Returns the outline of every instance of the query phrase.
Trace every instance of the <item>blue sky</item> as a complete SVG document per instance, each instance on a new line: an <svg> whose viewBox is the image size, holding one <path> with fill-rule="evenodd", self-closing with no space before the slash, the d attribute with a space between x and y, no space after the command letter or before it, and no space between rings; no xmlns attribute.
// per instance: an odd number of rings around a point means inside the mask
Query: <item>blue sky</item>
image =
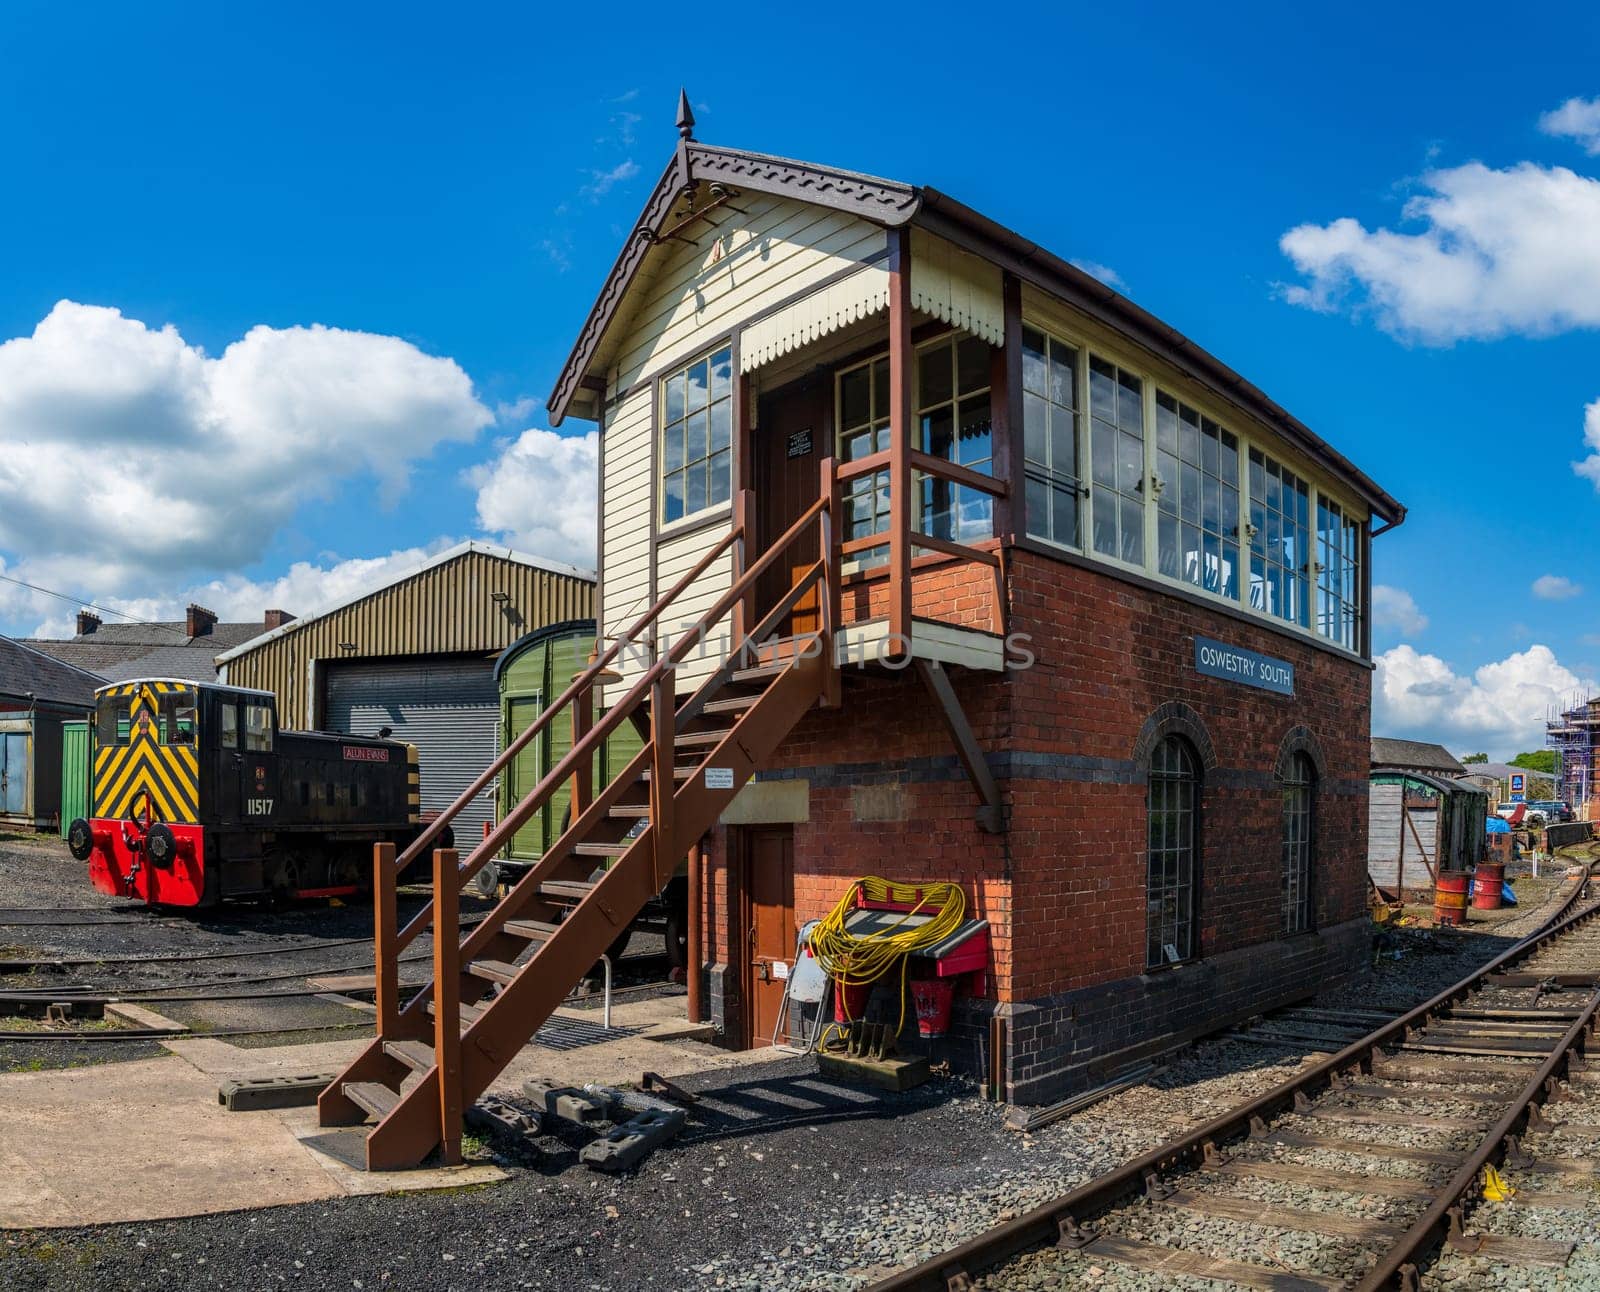
<svg viewBox="0 0 1600 1292"><path fill-rule="evenodd" d="M1504 755L1529 741L1551 696L1600 676L1599 580L1585 561L1600 499L1572 464L1585 458L1585 407L1600 399L1600 155L1596 10L1550 5L1536 23L1506 24L1503 8L1458 6L1449 17L1264 6L1037 7L995 24L970 9L924 5L888 43L874 26L797 41L792 12L688 15L650 6L558 11L526 5L103 5L73 9L14 0L0 11L0 112L7 123L0 227L0 470L0 572L147 614L201 594L242 618L271 596L300 611L447 540L485 534L581 561L583 526L567 506L586 463L582 443L545 440L541 401L653 178L671 153L677 85L688 84L703 138L937 185L1065 256L1107 267L1128 294L1257 382L1410 505L1411 520L1376 543L1384 660L1377 727ZM0 584L0 632L58 628L71 606ZM111 525L93 506L110 462L125 468Z"/></svg>

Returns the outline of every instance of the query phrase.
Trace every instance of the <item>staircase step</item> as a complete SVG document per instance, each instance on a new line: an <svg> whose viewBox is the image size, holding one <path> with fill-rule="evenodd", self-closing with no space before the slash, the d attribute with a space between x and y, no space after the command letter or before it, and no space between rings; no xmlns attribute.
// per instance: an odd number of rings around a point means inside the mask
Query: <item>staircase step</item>
<svg viewBox="0 0 1600 1292"><path fill-rule="evenodd" d="M490 959L477 959L467 963L466 972L476 977L492 982L505 984L511 982L519 971L520 966L503 961Z"/></svg>
<svg viewBox="0 0 1600 1292"><path fill-rule="evenodd" d="M732 681L736 683L763 683L784 672L791 666L793 661L786 659L739 670L732 674Z"/></svg>
<svg viewBox="0 0 1600 1292"><path fill-rule="evenodd" d="M488 1006L476 1006L463 1001L458 1004L460 1020L463 1028L474 1022L487 1011ZM426 1006L427 1012L432 1016L435 1012L435 1001L430 998Z"/></svg>
<svg viewBox="0 0 1600 1292"><path fill-rule="evenodd" d="M695 775L697 768L692 766L676 766L674 770L674 780L683 781L690 779ZM652 771L648 769L641 774L641 778L647 782L652 779Z"/></svg>
<svg viewBox="0 0 1600 1292"><path fill-rule="evenodd" d="M708 701L703 707L702 712L710 714L721 713L737 713L745 711L754 706L761 697L757 695L746 695Z"/></svg>
<svg viewBox="0 0 1600 1292"><path fill-rule="evenodd" d="M619 804L612 806L609 810L608 815L614 818L637 819L648 819L650 810L648 803L639 803L637 804Z"/></svg>
<svg viewBox="0 0 1600 1292"><path fill-rule="evenodd" d="M343 1082L340 1091L353 1102L381 1120L399 1103L400 1095L388 1087L376 1082Z"/></svg>
<svg viewBox="0 0 1600 1292"><path fill-rule="evenodd" d="M404 1063L415 1071L425 1072L434 1065L435 1053L432 1045L422 1041L385 1041L383 1049L386 1053Z"/></svg>
<svg viewBox="0 0 1600 1292"><path fill-rule="evenodd" d="M632 844L633 840L625 840L614 843L582 843L573 846L574 855L599 858L613 858L622 856Z"/></svg>
<svg viewBox="0 0 1600 1292"><path fill-rule="evenodd" d="M524 938L531 942L541 943L549 940L559 926L552 922L533 920L509 920L501 927L505 933Z"/></svg>
<svg viewBox="0 0 1600 1292"><path fill-rule="evenodd" d="M678 734L675 739L675 747L679 749L710 747L721 743L728 733L727 729L720 730L685 732Z"/></svg>
<svg viewBox="0 0 1600 1292"><path fill-rule="evenodd" d="M587 881L565 880L553 880L541 883L538 888L542 896L578 901L583 900L596 885Z"/></svg>

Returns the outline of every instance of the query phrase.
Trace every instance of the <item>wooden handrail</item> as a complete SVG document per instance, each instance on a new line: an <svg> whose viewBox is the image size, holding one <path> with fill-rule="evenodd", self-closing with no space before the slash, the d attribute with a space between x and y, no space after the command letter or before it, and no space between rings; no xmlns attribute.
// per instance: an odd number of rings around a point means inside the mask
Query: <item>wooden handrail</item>
<svg viewBox="0 0 1600 1292"><path fill-rule="evenodd" d="M689 633L680 638L678 642L636 681L625 697L604 714L592 728L471 852L459 868L459 880L463 885L480 869L573 772L581 759L596 752L601 742L650 694L658 681L675 669L695 646L699 634ZM819 497L766 552L761 555L697 622L702 630L718 622L746 593L749 588L822 511L826 502ZM397 950L402 950L432 923L433 902L429 901L402 928L396 938ZM728 539L713 548L712 557L727 549ZM685 586L683 580L656 609ZM698 564L695 572L702 572L709 559Z"/></svg>
<svg viewBox="0 0 1600 1292"><path fill-rule="evenodd" d="M978 490L996 497L1006 497L1009 491L1007 483L995 477L914 449L910 453L910 461L913 469L934 477Z"/></svg>
<svg viewBox="0 0 1600 1292"><path fill-rule="evenodd" d="M984 551L947 539L913 531L911 537L912 548L924 548L957 558L984 564L998 568L1000 561L998 554Z"/></svg>
<svg viewBox="0 0 1600 1292"><path fill-rule="evenodd" d="M440 833L446 824L462 811L567 705L592 686L599 673L616 658L625 645L657 619L672 602L719 557L730 547L739 535L733 530L704 556L701 560L572 681L570 685L489 765L457 799L435 818L404 851L396 862L396 871L404 871Z"/></svg>
<svg viewBox="0 0 1600 1292"><path fill-rule="evenodd" d="M841 483L869 474L888 469L890 458L890 450L881 450L864 457L839 464L836 469L836 477Z"/></svg>

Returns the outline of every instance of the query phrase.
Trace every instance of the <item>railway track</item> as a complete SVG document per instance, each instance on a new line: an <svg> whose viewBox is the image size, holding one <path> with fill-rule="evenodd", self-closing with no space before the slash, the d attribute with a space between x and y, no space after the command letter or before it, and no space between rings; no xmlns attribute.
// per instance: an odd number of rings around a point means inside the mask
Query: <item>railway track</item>
<svg viewBox="0 0 1600 1292"><path fill-rule="evenodd" d="M1099 1282L1109 1266L1161 1279L1160 1287L1196 1286L1188 1280L1282 1292L1418 1290L1432 1261L1460 1254L1507 1267L1566 1265L1572 1242L1496 1232L1501 1216L1478 1211L1498 1169L1517 1192L1519 1210L1558 1212L1590 1204L1600 1167L1600 1149L1600 1067L1584 1059L1600 1023L1600 902L1590 901L1586 876L1544 927L1444 992L1225 1114L953 1249L875 1284L871 1292L998 1292Z"/></svg>

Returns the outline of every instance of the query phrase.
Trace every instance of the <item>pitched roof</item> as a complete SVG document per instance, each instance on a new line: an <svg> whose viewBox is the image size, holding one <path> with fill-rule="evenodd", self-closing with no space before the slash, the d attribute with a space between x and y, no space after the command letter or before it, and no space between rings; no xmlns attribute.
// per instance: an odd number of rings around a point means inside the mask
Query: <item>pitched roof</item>
<svg viewBox="0 0 1600 1292"><path fill-rule="evenodd" d="M1371 739L1371 763L1373 767L1397 768L1428 772L1440 772L1459 777L1469 770L1442 746L1430 743L1399 739L1375 737Z"/></svg>
<svg viewBox="0 0 1600 1292"><path fill-rule="evenodd" d="M508 548L473 540L460 543L438 554L399 576L388 579L267 632L262 632L217 655L217 664L224 664L260 647L264 643L304 628L389 588L470 553L474 553L513 562L552 573L595 582L598 574L592 569L569 565Z"/></svg>
<svg viewBox="0 0 1600 1292"><path fill-rule="evenodd" d="M92 708L94 691L104 681L101 677L63 662L32 648L29 644L0 636L0 694L13 699L25 699L31 696L38 701L54 701Z"/></svg>
<svg viewBox="0 0 1600 1292"><path fill-rule="evenodd" d="M199 681L216 680L215 658L221 652L258 636L264 627L260 621L244 623L215 623L204 635L188 636L185 622L168 623L102 624L90 633L63 640L30 640L28 646L56 659L91 672L110 682L142 677L164 676Z"/></svg>
<svg viewBox="0 0 1600 1292"><path fill-rule="evenodd" d="M1220 398L1244 408L1358 491L1373 511L1393 525L1404 521L1406 508L1318 435L1219 359L1091 275L937 189L776 156L708 145L685 137L658 180L589 313L546 403L552 424L558 427L569 411L596 420L595 394L599 381L588 372L634 281L655 248L664 245L663 231L693 182L719 186L734 194L751 190L848 212L890 229L915 224L1046 290L1155 353Z"/></svg>

